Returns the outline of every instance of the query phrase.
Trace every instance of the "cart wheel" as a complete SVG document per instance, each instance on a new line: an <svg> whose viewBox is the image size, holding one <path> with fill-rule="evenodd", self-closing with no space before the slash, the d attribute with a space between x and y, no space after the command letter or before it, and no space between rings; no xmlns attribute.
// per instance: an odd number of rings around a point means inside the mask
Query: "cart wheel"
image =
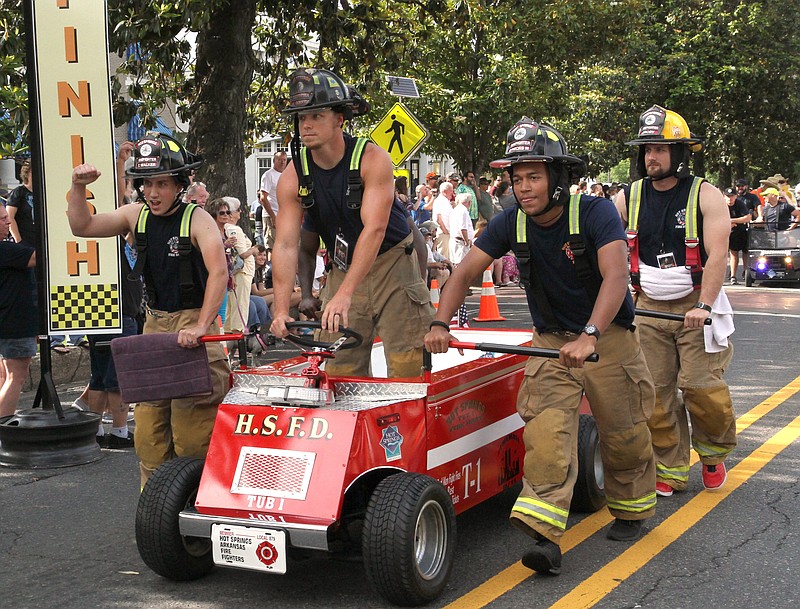
<svg viewBox="0 0 800 609"><path fill-rule="evenodd" d="M195 580L206 575L214 568L211 539L181 536L178 522L180 511L194 506L203 468L204 460L196 458L181 457L166 462L156 470L146 484L139 498L136 516L136 542L141 557L147 566L159 575L175 581Z"/></svg>
<svg viewBox="0 0 800 609"><path fill-rule="evenodd" d="M745 285L746 287L750 287L754 284L754 279L750 270L748 268L745 272Z"/></svg>
<svg viewBox="0 0 800 609"><path fill-rule="evenodd" d="M606 498L604 492L604 472L600 450L599 437L595 421L591 415L581 413L579 421L578 444L578 477L574 489L571 506L572 510L579 512L596 512L606 504Z"/></svg>
<svg viewBox="0 0 800 609"><path fill-rule="evenodd" d="M401 473L387 477L380 482L371 496L366 514L362 542L362 550L366 572L371 585L389 601L397 605L414 606L426 603L438 597L447 583L452 567L456 542L456 529L455 514L451 498L442 484L426 475Z"/></svg>

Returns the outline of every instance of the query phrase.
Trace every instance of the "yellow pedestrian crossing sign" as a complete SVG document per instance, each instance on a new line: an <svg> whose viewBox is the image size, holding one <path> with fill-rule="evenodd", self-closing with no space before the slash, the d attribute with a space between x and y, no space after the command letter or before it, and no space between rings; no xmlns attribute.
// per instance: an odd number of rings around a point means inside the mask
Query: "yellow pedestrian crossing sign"
<svg viewBox="0 0 800 609"><path fill-rule="evenodd" d="M411 156L422 144L428 138L429 134L423 125L403 104L398 102L387 113L370 134L370 139L376 144L388 152L395 166L399 166Z"/></svg>

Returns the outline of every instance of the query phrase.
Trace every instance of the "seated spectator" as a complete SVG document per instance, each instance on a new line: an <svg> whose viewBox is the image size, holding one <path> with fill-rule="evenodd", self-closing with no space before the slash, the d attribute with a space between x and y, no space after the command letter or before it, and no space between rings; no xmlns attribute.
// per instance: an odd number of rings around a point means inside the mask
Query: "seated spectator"
<svg viewBox="0 0 800 609"><path fill-rule="evenodd" d="M257 293L257 283L259 272L259 264L262 269L265 268L267 259L267 250L265 246L257 244L255 258L255 272L251 286L250 299L250 307L248 319L248 323L251 333L257 333L268 328L272 318L268 304L263 297Z"/></svg>
<svg viewBox="0 0 800 609"><path fill-rule="evenodd" d="M510 251L509 253L493 262L492 271L493 280L496 287L504 287L518 284L519 280L519 273L516 258Z"/></svg>
<svg viewBox="0 0 800 609"><path fill-rule="evenodd" d="M501 286L515 285L519 284L520 275L517 263L517 258L510 252L503 256L502 259L503 267L501 277Z"/></svg>
<svg viewBox="0 0 800 609"><path fill-rule="evenodd" d="M255 256L255 272L251 287L251 295L257 296L263 299L269 309L271 319L271 310L274 300L271 263L267 263L267 251L265 247L261 246L257 246L258 250ZM290 303L290 308L294 308L299 305L301 298L299 287L296 287L291 296Z"/></svg>

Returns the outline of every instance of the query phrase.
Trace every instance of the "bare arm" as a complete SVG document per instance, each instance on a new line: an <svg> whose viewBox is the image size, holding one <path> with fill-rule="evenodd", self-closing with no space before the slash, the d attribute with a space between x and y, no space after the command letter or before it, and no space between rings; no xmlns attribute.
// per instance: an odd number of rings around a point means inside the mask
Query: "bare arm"
<svg viewBox="0 0 800 609"><path fill-rule="evenodd" d="M125 163L131 155L134 149L134 143L127 141L121 144L116 159L116 178L117 200L117 207L122 206L124 202L126 190L125 169Z"/></svg>
<svg viewBox="0 0 800 609"><path fill-rule="evenodd" d="M494 259L478 247L474 247L467 254L451 275L442 291L435 319L448 325L453 315L463 302L470 284L490 266ZM433 326L424 338L424 346L432 353L442 353L448 350L449 342L452 337L448 331L439 326Z"/></svg>
<svg viewBox="0 0 800 609"><path fill-rule="evenodd" d="M412 232L415 252L418 258L418 264L420 269L420 273L423 280L427 280L427 272L426 268L428 253L427 248L425 243L425 239L411 217L407 217L407 222Z"/></svg>
<svg viewBox="0 0 800 609"><path fill-rule="evenodd" d="M350 266L341 285L336 293L326 305L321 320L323 329L337 331L340 325L347 326L352 295L368 274L376 258L381 244L384 238L394 196L393 166L388 153L370 142L366 147L362 161L361 175L364 186L360 215L363 227L357 241Z"/></svg>
<svg viewBox="0 0 800 609"><path fill-rule="evenodd" d="M789 227L788 230L793 230L797 228L800 223L800 209L795 209L790 213L794 221Z"/></svg>
<svg viewBox="0 0 800 609"><path fill-rule="evenodd" d="M72 176L72 186L69 193L67 216L73 235L81 237L108 237L127 234L125 233L135 230L135 223L142 205L127 205L110 212L92 215L86 201L86 186L96 181L102 175L95 167L89 164L83 164L74 168Z"/></svg>
<svg viewBox="0 0 800 609"><path fill-rule="evenodd" d="M247 247L247 242L249 241L243 231L238 225L232 224L226 224L225 229L226 237L230 238L231 236L235 237L235 241L233 242L233 246L236 251L237 255L243 259L248 258L256 254L258 250L256 246Z"/></svg>
<svg viewBox="0 0 800 609"><path fill-rule="evenodd" d="M293 164L289 164L282 173L278 183L277 192L279 204L279 210L275 242L272 258L274 305L273 320L269 331L278 338L283 338L289 333L284 324L294 320L289 315L297 268L301 225L303 217L303 211L298 193L298 181Z"/></svg>
<svg viewBox="0 0 800 609"><path fill-rule="evenodd" d="M703 217L703 245L708 257L703 272L699 301L707 304L712 305L716 299L722 286L728 261L728 249L730 230L730 219L726 203L720 191L708 183L704 183L701 188L700 197L700 207ZM701 328L709 313L703 309L692 308L685 315L685 327Z"/></svg>
<svg viewBox="0 0 800 609"><path fill-rule="evenodd" d="M263 190L259 190L258 197L259 195L259 201L263 209L272 220L274 222L276 219L276 215L269 200L269 196L267 192Z"/></svg>
<svg viewBox="0 0 800 609"><path fill-rule="evenodd" d="M11 234L13 238L16 243L21 243L21 236L19 232L19 228L15 218L17 211L17 207L10 205L6 207L10 223L9 229Z"/></svg>
<svg viewBox="0 0 800 609"><path fill-rule="evenodd" d="M436 221L440 228L440 229L444 234L449 235L449 228L443 217L441 213L436 215Z"/></svg>
<svg viewBox="0 0 800 609"><path fill-rule="evenodd" d="M619 214L624 226L627 226L627 203L625 194L624 190L620 190L615 197L614 204Z"/></svg>
<svg viewBox="0 0 800 609"><path fill-rule="evenodd" d="M300 234L300 243L298 265L298 278L301 291L301 301L299 307L300 312L313 320L316 312L320 310L321 306L321 301L314 297L313 290L314 275L316 268L316 254L319 248L319 236L317 233L301 229Z"/></svg>

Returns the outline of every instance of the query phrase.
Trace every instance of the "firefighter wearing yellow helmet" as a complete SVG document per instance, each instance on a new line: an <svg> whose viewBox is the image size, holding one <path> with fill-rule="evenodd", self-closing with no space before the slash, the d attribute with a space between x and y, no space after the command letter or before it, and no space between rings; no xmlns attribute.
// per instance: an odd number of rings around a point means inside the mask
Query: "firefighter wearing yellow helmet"
<svg viewBox="0 0 800 609"><path fill-rule="evenodd" d="M735 413L723 373L731 361L733 347L729 337L733 333L732 309L722 287L727 260L730 220L723 194L702 178L691 175L689 165L690 153L702 151L703 141L691 133L685 120L678 113L655 105L640 115L638 136L626 144L639 146L638 169L643 177L617 196L616 205L627 227L632 285L637 294L637 308L685 315L683 323L638 317L642 346L657 389L656 406L649 423L653 440L657 476L656 493L665 497L688 487L690 447L700 455L704 488L715 491L726 482L725 458L736 446ZM687 420L690 415L692 423L691 438ZM714 323L704 325L710 316Z"/></svg>

